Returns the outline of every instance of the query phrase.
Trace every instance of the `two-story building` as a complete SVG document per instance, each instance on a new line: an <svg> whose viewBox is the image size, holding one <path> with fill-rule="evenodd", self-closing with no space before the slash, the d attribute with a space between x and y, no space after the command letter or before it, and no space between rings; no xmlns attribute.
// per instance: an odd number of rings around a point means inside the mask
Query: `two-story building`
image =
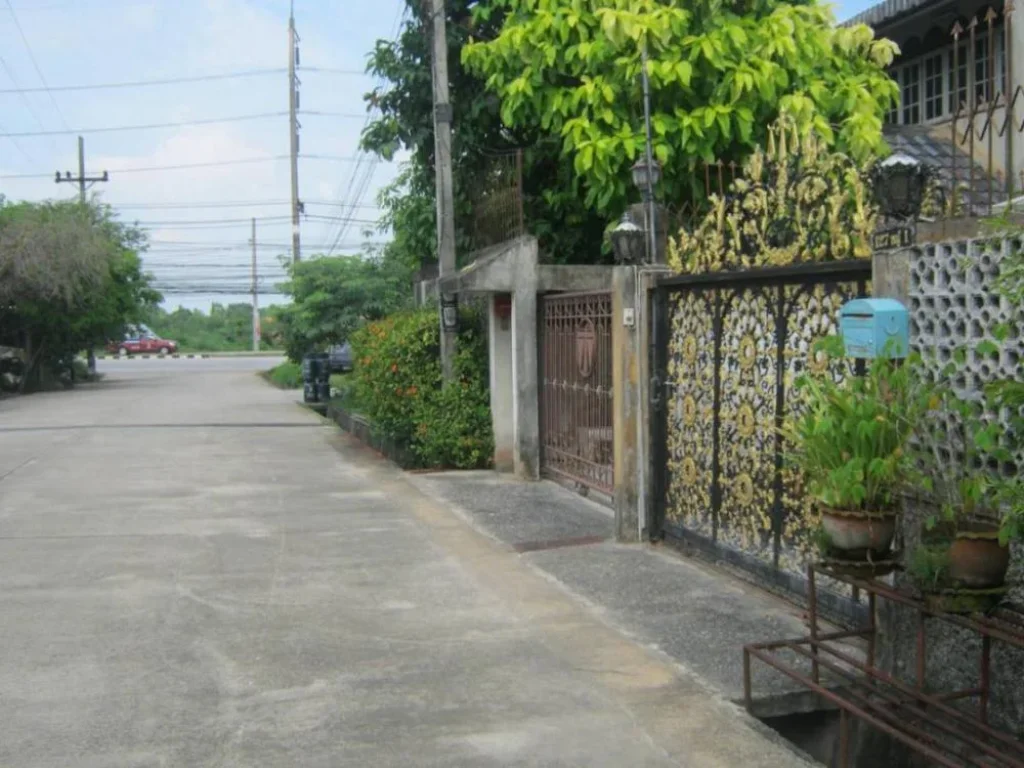
<svg viewBox="0 0 1024 768"><path fill-rule="evenodd" d="M848 24L863 23L873 28L876 35L896 41L902 51L890 70L900 89L900 102L887 116L886 134L894 150L903 151L938 168L948 183L955 179L960 195L976 212L989 207L989 186L997 202L1024 189L1024 149L1021 123L1024 118L1024 49L1019 42L1024 33L1024 20L1015 25L1011 0L994 5L970 0L886 0L848 20Z"/></svg>

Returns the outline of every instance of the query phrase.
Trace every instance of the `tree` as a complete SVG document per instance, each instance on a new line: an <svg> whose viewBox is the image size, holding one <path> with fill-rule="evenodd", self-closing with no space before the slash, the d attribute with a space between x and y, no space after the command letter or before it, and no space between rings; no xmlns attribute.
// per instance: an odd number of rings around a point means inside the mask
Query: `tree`
<svg viewBox="0 0 1024 768"><path fill-rule="evenodd" d="M150 288L148 278L143 274L137 250L145 244L141 231L115 221L109 208L94 203L60 202L8 204L0 201L0 336L24 348L28 360L22 388L38 386L42 373L66 365L75 353L118 334L126 324L141 320L147 308L159 301L161 296Z"/></svg>
<svg viewBox="0 0 1024 768"><path fill-rule="evenodd" d="M888 40L877 40L865 25L837 28L829 7L817 3L752 0L727 5L715 0L495 0L477 5L475 17L485 24L494 13L503 16L500 34L465 46L462 60L470 71L486 79L487 89L501 98L501 117L514 131L536 126L560 136L562 154L584 183L586 205L611 216L625 208L629 191L629 167L644 149L641 80L641 48L649 55L654 154L664 167L662 200L680 201L702 196L699 162L741 161L765 138L765 130L782 112L793 116L802 132L814 131L828 143L862 161L885 150L881 130L884 113L897 98L898 88L885 72L898 48Z"/></svg>
<svg viewBox="0 0 1024 768"><path fill-rule="evenodd" d="M410 271L405 267L376 254L363 256L317 257L291 265L289 280L281 286L282 292L292 297L292 304L281 309L279 319L282 324L286 351L289 357L297 363L306 354L329 345L344 342L366 322L381 318L407 304L411 295Z"/></svg>
<svg viewBox="0 0 1024 768"><path fill-rule="evenodd" d="M503 16L498 0L446 0L450 92L453 111L453 166L457 251L461 258L481 245L475 233L474 210L487 188L486 170L498 156L522 150L524 219L527 231L539 238L541 250L554 262L592 262L600 259L606 218L583 204L574 172L561 159L558 135L538 124L511 126L502 123L501 102L496 96L485 96L485 79L462 66L461 52L474 36L487 38L499 34ZM387 83L366 95L367 104L381 113L363 133L362 146L389 161L403 147L412 154L399 179L381 193L379 201L384 211L381 230L394 232L394 241L385 248L390 258L415 266L436 261L436 212L434 186L433 99L432 95L429 6L408 0L409 17L395 41L379 40L370 57L369 71ZM491 9L486 18L471 11L476 6Z"/></svg>

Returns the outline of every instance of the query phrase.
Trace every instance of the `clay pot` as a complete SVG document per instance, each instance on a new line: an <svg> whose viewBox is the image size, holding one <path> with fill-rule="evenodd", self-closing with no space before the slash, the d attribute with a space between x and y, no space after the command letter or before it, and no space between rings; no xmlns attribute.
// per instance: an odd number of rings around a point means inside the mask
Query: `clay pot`
<svg viewBox="0 0 1024 768"><path fill-rule="evenodd" d="M1009 547L1000 545L998 538L998 531L991 528L978 527L958 530L949 551L949 576L954 583L973 589L982 589L998 587L1004 585L1010 557Z"/></svg>
<svg viewBox="0 0 1024 768"><path fill-rule="evenodd" d="M822 525L832 549L850 559L882 558L889 553L896 529L896 513L870 512L822 508Z"/></svg>

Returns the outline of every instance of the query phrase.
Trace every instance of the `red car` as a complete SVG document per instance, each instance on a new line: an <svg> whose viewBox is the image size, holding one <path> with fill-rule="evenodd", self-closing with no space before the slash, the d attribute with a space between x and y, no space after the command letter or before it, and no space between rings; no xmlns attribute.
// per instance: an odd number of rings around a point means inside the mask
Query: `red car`
<svg viewBox="0 0 1024 768"><path fill-rule="evenodd" d="M152 334L146 335L127 337L119 342L115 341L108 342L107 351L124 357L135 354L157 354L161 356L176 353L178 349L177 341L162 339Z"/></svg>

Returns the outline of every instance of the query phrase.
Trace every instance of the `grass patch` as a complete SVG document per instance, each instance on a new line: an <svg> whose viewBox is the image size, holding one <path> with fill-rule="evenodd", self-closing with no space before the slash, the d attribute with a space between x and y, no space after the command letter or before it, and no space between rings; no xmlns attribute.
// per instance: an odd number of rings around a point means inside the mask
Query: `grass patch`
<svg viewBox="0 0 1024 768"><path fill-rule="evenodd" d="M261 374L268 382L277 387L283 389L297 389L302 387L302 369L300 364L289 361L286 361L278 365Z"/></svg>

